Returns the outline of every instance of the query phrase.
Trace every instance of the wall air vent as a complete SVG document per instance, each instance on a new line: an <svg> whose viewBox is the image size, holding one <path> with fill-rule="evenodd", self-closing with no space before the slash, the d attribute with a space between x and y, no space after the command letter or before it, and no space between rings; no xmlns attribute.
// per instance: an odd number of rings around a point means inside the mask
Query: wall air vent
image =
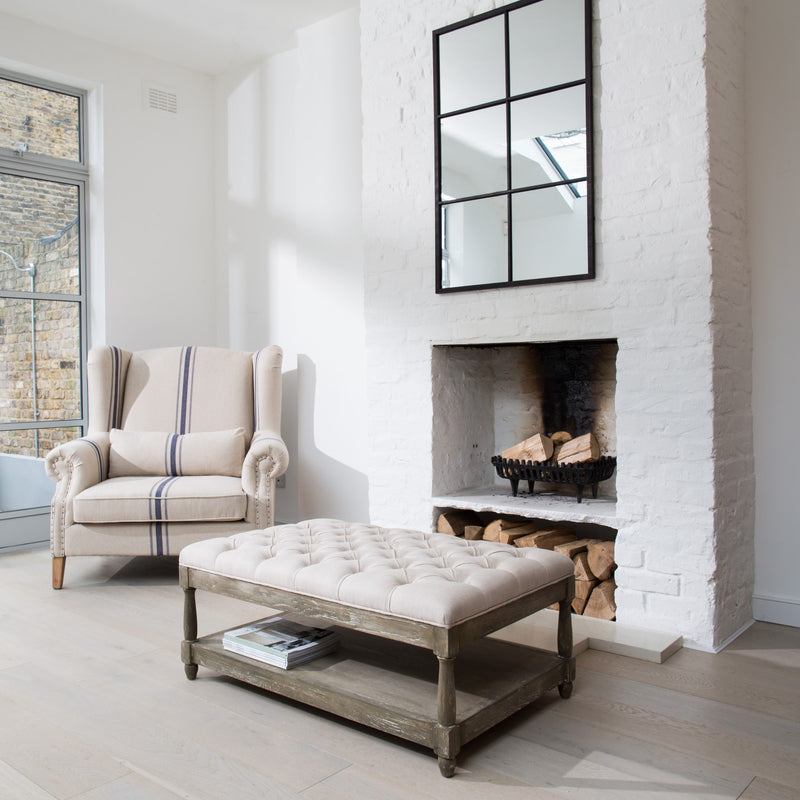
<svg viewBox="0 0 800 800"><path fill-rule="evenodd" d="M144 103L146 109L176 114L178 110L177 96L174 90L164 87L152 85L145 85L144 90Z"/></svg>

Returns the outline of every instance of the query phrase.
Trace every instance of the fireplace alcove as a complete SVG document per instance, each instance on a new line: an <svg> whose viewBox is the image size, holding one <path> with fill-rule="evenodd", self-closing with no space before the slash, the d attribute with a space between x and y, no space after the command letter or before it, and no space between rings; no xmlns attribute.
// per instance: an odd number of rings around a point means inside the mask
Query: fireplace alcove
<svg viewBox="0 0 800 800"><path fill-rule="evenodd" d="M527 492L527 483L521 483L519 496L513 497L509 481L497 477L490 457L534 434L566 430L575 435L594 432L603 455L616 455L616 425L615 406L617 341L613 340L578 341L433 345L432 362L433 420L432 437L434 522L440 510L458 508L498 515L565 522L577 525L583 534L609 539L614 537L617 527L615 477L600 483L597 500L585 491L583 502L577 503L574 488L536 483L534 495Z"/></svg>
<svg viewBox="0 0 800 800"><path fill-rule="evenodd" d="M593 430L604 455L617 455L615 396L617 392L617 340L581 340L537 343L434 344L432 352L432 522L434 531L441 511L461 509L475 511L485 524L498 517L570 527L578 537L618 541L618 532L630 529L630 521L618 516L615 477L600 484L597 500L585 491L583 502L577 503L573 486L550 492L548 484L536 484L536 495L522 492L514 498L508 481L497 478L490 457L535 433L564 429L575 435ZM588 647L661 663L682 646L682 636L578 614L572 616L576 653ZM496 634L501 638L553 649L557 612L546 609ZM625 463L617 463L617 471L624 475Z"/></svg>

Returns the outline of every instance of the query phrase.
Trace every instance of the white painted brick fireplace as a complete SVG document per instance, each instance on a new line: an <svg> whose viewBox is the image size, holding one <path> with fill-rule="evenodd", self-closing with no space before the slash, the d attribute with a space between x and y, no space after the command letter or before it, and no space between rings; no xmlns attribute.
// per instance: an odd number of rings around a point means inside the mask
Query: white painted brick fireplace
<svg viewBox="0 0 800 800"><path fill-rule="evenodd" d="M617 340L615 399L617 474L613 526L617 531L617 601L619 622L682 634L686 645L716 650L750 622L753 585L753 447L750 415L751 347L749 280L745 259L743 144L739 137L743 100L743 8L740 0L599 0L594 5L597 278L593 281L438 295L434 291L434 227L431 32L441 26L501 5L487 0L418 0L398 4L389 0L362 0L363 217L366 240L366 317L368 348L371 519L377 523L430 529L442 458L434 454L436 346L599 340Z"/></svg>

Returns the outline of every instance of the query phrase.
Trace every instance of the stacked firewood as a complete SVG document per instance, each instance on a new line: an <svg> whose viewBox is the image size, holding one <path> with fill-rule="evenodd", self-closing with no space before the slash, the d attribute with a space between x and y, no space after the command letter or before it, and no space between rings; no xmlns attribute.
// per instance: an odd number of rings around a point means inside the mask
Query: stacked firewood
<svg viewBox="0 0 800 800"><path fill-rule="evenodd" d="M571 558L575 565L576 590L572 606L573 613L610 620L615 619L616 614L614 573L616 566L614 559L614 542L591 538L579 538L575 531L567 527L554 526L548 527L542 522L523 522L497 518L484 525L475 512L457 510L441 512L437 525L438 532L474 540L480 539L508 544L518 547L532 547L557 551Z"/></svg>
<svg viewBox="0 0 800 800"><path fill-rule="evenodd" d="M588 433L574 438L569 432L559 431L548 436L538 433L502 451L501 458L511 461L550 462L554 464L575 464L598 460L600 456L600 449L597 441L593 433Z"/></svg>

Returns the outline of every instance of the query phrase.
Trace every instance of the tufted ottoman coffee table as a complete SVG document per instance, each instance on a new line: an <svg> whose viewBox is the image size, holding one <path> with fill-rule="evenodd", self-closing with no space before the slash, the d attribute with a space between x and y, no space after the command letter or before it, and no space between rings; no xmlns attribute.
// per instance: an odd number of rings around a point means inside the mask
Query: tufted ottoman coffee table
<svg viewBox="0 0 800 800"><path fill-rule="evenodd" d="M434 749L443 776L452 777L461 746L556 686L564 698L569 696L574 676L570 606L574 591L574 566L569 558L550 551L461 539L445 535L319 519L198 542L181 550L180 580L185 593L183 661L188 679L194 679L200 666ZM279 611L332 622L339 626L340 650L287 671L224 650L221 632L197 638L196 588L258 603ZM558 654L550 653L484 636L553 603L559 603Z"/></svg>

